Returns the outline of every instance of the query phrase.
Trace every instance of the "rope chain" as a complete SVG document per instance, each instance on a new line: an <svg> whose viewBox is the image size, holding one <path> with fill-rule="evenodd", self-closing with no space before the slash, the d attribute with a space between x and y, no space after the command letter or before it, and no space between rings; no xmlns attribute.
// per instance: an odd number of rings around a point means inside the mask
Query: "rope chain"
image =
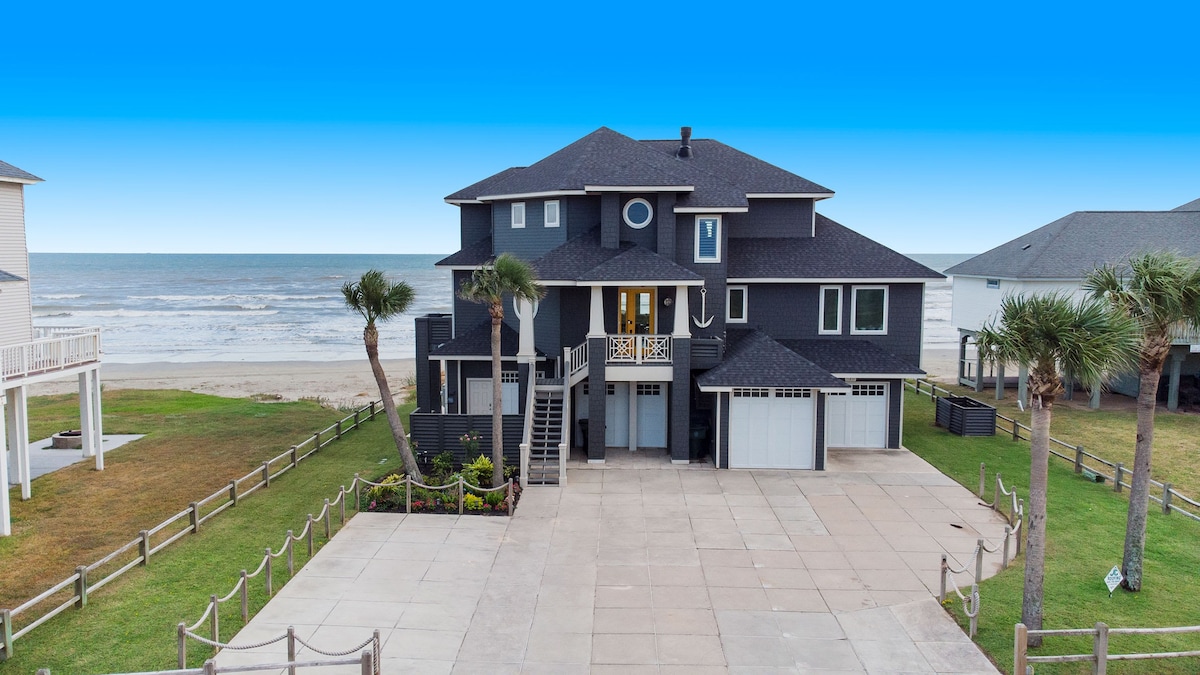
<svg viewBox="0 0 1200 675"><path fill-rule="evenodd" d="M245 650L256 649L276 643L286 639L287 635L286 633L268 640L256 643L244 645L234 645L212 640L186 630L185 634L189 637L203 644L217 648L235 650Z"/></svg>
<svg viewBox="0 0 1200 675"><path fill-rule="evenodd" d="M353 648L344 651L336 652L328 652L317 648L297 636L295 638L296 642L321 655L333 657L345 656L353 654L374 643L374 637L368 639Z"/></svg>

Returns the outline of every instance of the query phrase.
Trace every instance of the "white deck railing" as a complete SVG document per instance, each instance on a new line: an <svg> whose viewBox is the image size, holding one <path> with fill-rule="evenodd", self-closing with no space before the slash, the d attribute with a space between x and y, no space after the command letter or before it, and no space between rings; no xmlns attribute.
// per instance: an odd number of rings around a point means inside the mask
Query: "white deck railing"
<svg viewBox="0 0 1200 675"><path fill-rule="evenodd" d="M99 361L101 354L100 328L36 328L35 333L37 339L15 345L0 347L0 381L13 380L66 369Z"/></svg>
<svg viewBox="0 0 1200 675"><path fill-rule="evenodd" d="M607 339L607 363L626 363L643 364L647 363L662 364L670 364L672 360L672 342L670 336L662 335L609 335Z"/></svg>

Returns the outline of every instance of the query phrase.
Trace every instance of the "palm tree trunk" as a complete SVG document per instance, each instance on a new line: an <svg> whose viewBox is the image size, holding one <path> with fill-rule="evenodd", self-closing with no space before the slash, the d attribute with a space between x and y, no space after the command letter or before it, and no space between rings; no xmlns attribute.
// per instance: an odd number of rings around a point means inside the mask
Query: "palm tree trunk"
<svg viewBox="0 0 1200 675"><path fill-rule="evenodd" d="M1022 623L1031 630L1040 630L1042 626L1044 587L1044 560L1045 556L1049 443L1053 399L1035 395L1031 413L1031 441L1029 495L1028 511L1026 515L1027 539L1024 588L1022 608ZM1042 638L1030 636L1028 640L1028 647L1041 646Z"/></svg>
<svg viewBox="0 0 1200 675"><path fill-rule="evenodd" d="M501 373L501 328L503 316L503 306L495 304L490 309L492 321L491 340L493 401L492 420L492 455L493 467L492 486L499 486L503 481L504 467L503 444L503 407Z"/></svg>
<svg viewBox="0 0 1200 675"><path fill-rule="evenodd" d="M419 482L423 482L423 476L407 441L406 433L397 411L387 378L379 359L378 350L378 333L374 325L368 325L364 330L364 343L371 368L379 389L386 417L397 449L407 474Z"/></svg>
<svg viewBox="0 0 1200 675"><path fill-rule="evenodd" d="M1139 374L1139 390L1137 402L1137 416L1135 454L1131 482L1122 568L1125 579L1122 585L1129 591L1139 591L1142 584L1145 536L1147 520L1155 411L1162 363L1156 365L1142 362Z"/></svg>

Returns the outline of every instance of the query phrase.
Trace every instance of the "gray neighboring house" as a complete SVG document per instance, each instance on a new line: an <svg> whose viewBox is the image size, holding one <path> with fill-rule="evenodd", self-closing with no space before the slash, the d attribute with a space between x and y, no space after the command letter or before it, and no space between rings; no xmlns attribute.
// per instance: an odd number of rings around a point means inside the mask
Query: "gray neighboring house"
<svg viewBox="0 0 1200 675"><path fill-rule="evenodd" d="M1083 297L1082 282L1087 273L1102 264L1118 264L1137 254L1157 250L1172 250L1188 256L1200 257L1200 198L1169 211L1079 211L1071 214L945 270L952 278L953 295L952 324L960 331L958 382L982 392L986 382L997 384L996 398L1002 395L1005 374L1002 366L989 375L984 373L985 365L973 345L977 330L996 316L1003 295L1060 291ZM1181 385L1200 376L1200 336L1182 331L1175 339L1164 383L1169 410L1177 409ZM1123 378L1112 385L1115 392L1137 396L1137 377ZM1024 397L1024 371L1018 375L1019 396ZM1098 406L1098 390L1092 393L1092 406Z"/></svg>
<svg viewBox="0 0 1200 675"><path fill-rule="evenodd" d="M829 447L899 448L901 442L902 378L919 376L924 284L939 274L815 212L817 202L832 197L833 191L714 140L691 139L688 127L674 140L639 141L603 127L532 165L507 169L445 198L460 209L461 250L436 263L452 271L454 289L496 255L506 251L530 262L549 292L537 305L508 303L502 340L505 448L530 483L563 481L570 450L581 449L589 462L602 463L612 453L664 448L671 462L686 463L705 453L721 468L823 469ZM487 308L455 298L452 314L427 315L416 319L417 409L410 418L412 436L426 456L447 449L462 457L458 436L473 428L489 447L492 409Z"/></svg>

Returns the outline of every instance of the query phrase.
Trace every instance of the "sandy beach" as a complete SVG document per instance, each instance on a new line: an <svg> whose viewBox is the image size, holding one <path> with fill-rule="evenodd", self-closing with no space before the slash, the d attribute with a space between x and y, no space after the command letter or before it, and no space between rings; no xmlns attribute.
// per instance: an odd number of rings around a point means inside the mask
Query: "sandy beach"
<svg viewBox="0 0 1200 675"><path fill-rule="evenodd" d="M378 397L378 390L366 359L353 361L221 362L172 363L160 362L137 364L105 363L100 371L103 387L110 389L178 389L229 397L259 397L265 400L291 401L304 398L317 399L331 406L361 405ZM928 349L923 352L923 367L934 380L951 381L955 375L957 353L952 349ZM414 359L396 359L383 361L393 391L399 392L414 373ZM65 379L31 387L31 395L71 393L78 390L73 380Z"/></svg>
<svg viewBox="0 0 1200 675"><path fill-rule="evenodd" d="M367 359L353 361L239 362L213 362L179 363L161 362L137 364L105 363L101 369L101 385L107 389L178 389L229 397L260 397L266 400L290 401L305 398L317 398L327 405L338 406L361 405L380 396ZM414 372L414 359L383 360L384 367L393 391L399 393ZM69 378L30 387L32 395L71 393L78 390L75 382Z"/></svg>

